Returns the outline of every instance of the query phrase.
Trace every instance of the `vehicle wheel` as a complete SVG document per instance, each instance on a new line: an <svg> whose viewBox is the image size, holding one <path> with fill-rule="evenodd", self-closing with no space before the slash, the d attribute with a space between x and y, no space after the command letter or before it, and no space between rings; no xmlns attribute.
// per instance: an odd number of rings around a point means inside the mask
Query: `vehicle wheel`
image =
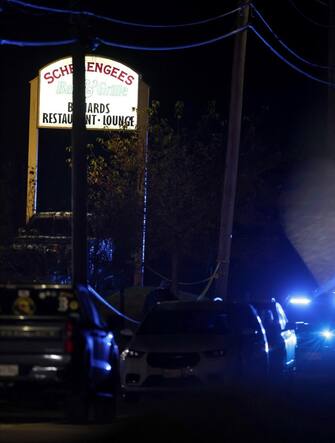
<svg viewBox="0 0 335 443"><path fill-rule="evenodd" d="M105 424L109 424L115 419L116 415L116 397L114 396L108 397L110 396L96 396L92 403L93 409L93 419L94 423Z"/></svg>
<svg viewBox="0 0 335 443"><path fill-rule="evenodd" d="M90 410L91 402L87 394L77 393L71 393L65 402L65 415L67 420L71 423L77 424L81 424L88 423L90 418Z"/></svg>

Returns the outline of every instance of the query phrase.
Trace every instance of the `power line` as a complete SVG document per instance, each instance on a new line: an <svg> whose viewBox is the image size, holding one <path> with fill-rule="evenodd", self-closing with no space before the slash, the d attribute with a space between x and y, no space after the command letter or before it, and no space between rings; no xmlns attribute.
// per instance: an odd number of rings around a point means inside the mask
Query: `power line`
<svg viewBox="0 0 335 443"><path fill-rule="evenodd" d="M311 23L317 26L324 28L334 28L334 26L322 23L319 22L313 19L308 16L302 11L297 6L294 0L288 0L289 2L296 11L305 19Z"/></svg>
<svg viewBox="0 0 335 443"><path fill-rule="evenodd" d="M326 65L321 65L314 62L310 61L303 57L298 54L287 45L275 32L270 25L256 7L252 4L250 4L250 5L257 16L263 23L281 45L295 57L299 60L313 67L315 67L321 69L331 70L335 69L335 67Z"/></svg>
<svg viewBox="0 0 335 443"><path fill-rule="evenodd" d="M119 48L136 50L143 51L170 51L188 49L209 45L225 39L245 30L248 28L248 25L241 27L228 33L211 39L193 43L183 45L167 46L146 46L126 44L119 43L100 38L99 37L95 39L96 42L101 43L107 46L117 47Z"/></svg>
<svg viewBox="0 0 335 443"><path fill-rule="evenodd" d="M100 43L109 46L135 50L146 51L170 51L187 49L209 45L227 38L247 29L248 26L244 26L221 36L207 40L183 45L167 46L158 47L154 46L145 46L126 44L119 43L111 41L97 37L93 40L93 46L96 48ZM37 47L52 46L72 44L78 41L77 39L66 40L62 41L24 41L8 40L4 39L0 41L0 45L8 45L24 47Z"/></svg>
<svg viewBox="0 0 335 443"><path fill-rule="evenodd" d="M88 284L88 288L91 294L92 295L100 302L105 305L108 309L112 310L114 313L128 321L136 324L140 324L140 321L139 321L127 316L121 312L112 305L109 303L99 294L89 285Z"/></svg>
<svg viewBox="0 0 335 443"><path fill-rule="evenodd" d="M73 15L77 15L84 16L113 23L115 24L127 26L147 28L168 29L197 26L210 23L221 19L231 15L239 11L244 8L242 6L217 16L197 21L179 24L149 24L134 22L127 21L101 15L94 13L90 11L81 11L69 9L65 9L49 7L25 2L21 0L7 0L7 3L31 9L44 11L49 13L60 14Z"/></svg>
<svg viewBox="0 0 335 443"><path fill-rule="evenodd" d="M328 4L325 2L321 0L314 0L314 1L323 6L328 7Z"/></svg>
<svg viewBox="0 0 335 443"><path fill-rule="evenodd" d="M178 285L192 286L208 282L212 277L213 273L212 275L204 279L196 281L190 282L177 282ZM154 274L168 282L172 282L172 280L150 267L151 266L146 265L146 268Z"/></svg>
<svg viewBox="0 0 335 443"><path fill-rule="evenodd" d="M308 78L330 87L335 88L335 83L331 83L327 81L321 79L310 74L297 66L288 60L276 50L275 50L267 40L251 25L248 26L262 42L281 60L293 69Z"/></svg>
<svg viewBox="0 0 335 443"><path fill-rule="evenodd" d="M282 61L296 71L308 78L324 85L335 88L335 84L319 78L305 71L288 60L274 48L270 44L255 28L254 26L249 24L232 31L228 33L212 39L204 41L183 45L156 47L125 44L109 41L98 37L94 40L96 42L110 46L128 49L146 51L170 51L194 48L211 44L217 42L234 35L247 29L251 29L262 42L266 46ZM6 45L22 47L43 47L54 46L69 45L78 41L77 39L73 39L57 41L18 41L16 40L0 39L0 45Z"/></svg>
<svg viewBox="0 0 335 443"><path fill-rule="evenodd" d="M16 40L0 39L0 46L3 45L13 46L24 47L39 47L56 46L69 45L74 43L78 41L77 39L73 39L57 41L20 41Z"/></svg>

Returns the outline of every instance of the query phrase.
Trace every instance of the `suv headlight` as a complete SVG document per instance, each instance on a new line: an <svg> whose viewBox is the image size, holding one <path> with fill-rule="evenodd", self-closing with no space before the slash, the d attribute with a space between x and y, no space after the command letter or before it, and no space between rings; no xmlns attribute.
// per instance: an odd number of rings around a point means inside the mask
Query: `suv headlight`
<svg viewBox="0 0 335 443"><path fill-rule="evenodd" d="M134 349L130 349L126 348L121 354L121 358L122 360L126 360L128 358L136 358L134 359L141 358L144 354L144 352L135 350Z"/></svg>

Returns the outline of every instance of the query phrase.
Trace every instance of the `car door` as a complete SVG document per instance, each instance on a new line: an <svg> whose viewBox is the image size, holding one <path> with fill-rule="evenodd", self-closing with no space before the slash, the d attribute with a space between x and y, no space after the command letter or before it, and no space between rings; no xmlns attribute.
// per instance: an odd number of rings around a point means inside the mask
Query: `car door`
<svg viewBox="0 0 335 443"><path fill-rule="evenodd" d="M277 301L275 305L281 330L281 335L284 339L286 354L286 359L285 363L287 368L295 364L296 337L295 330L291 328L286 315L281 305Z"/></svg>
<svg viewBox="0 0 335 443"><path fill-rule="evenodd" d="M89 292L82 292L81 295L82 301L85 305L85 309L87 313L88 321L86 332L86 336L87 344L90 352L90 365L95 378L96 377L102 381L107 378L108 378L112 370L113 358L116 346L112 332L108 328L106 324L102 320L94 301Z"/></svg>

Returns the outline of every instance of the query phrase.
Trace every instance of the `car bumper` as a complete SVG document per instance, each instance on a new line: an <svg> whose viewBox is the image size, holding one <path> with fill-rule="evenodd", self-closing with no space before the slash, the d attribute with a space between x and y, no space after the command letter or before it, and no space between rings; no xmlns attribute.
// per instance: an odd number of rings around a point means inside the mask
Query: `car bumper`
<svg viewBox="0 0 335 443"><path fill-rule="evenodd" d="M32 356L22 355L0 356L0 384L33 383L39 383L44 384L51 383L56 384L65 383L69 380L71 356L62 354L46 354L42 355L36 355Z"/></svg>
<svg viewBox="0 0 335 443"><path fill-rule="evenodd" d="M212 362L207 365L202 362L197 367L191 367L174 369L158 368L153 368L144 363L133 363L121 365L121 387L124 392L152 392L179 391L202 390L217 386L222 387L231 383L236 373L231 362L226 361L224 362Z"/></svg>

